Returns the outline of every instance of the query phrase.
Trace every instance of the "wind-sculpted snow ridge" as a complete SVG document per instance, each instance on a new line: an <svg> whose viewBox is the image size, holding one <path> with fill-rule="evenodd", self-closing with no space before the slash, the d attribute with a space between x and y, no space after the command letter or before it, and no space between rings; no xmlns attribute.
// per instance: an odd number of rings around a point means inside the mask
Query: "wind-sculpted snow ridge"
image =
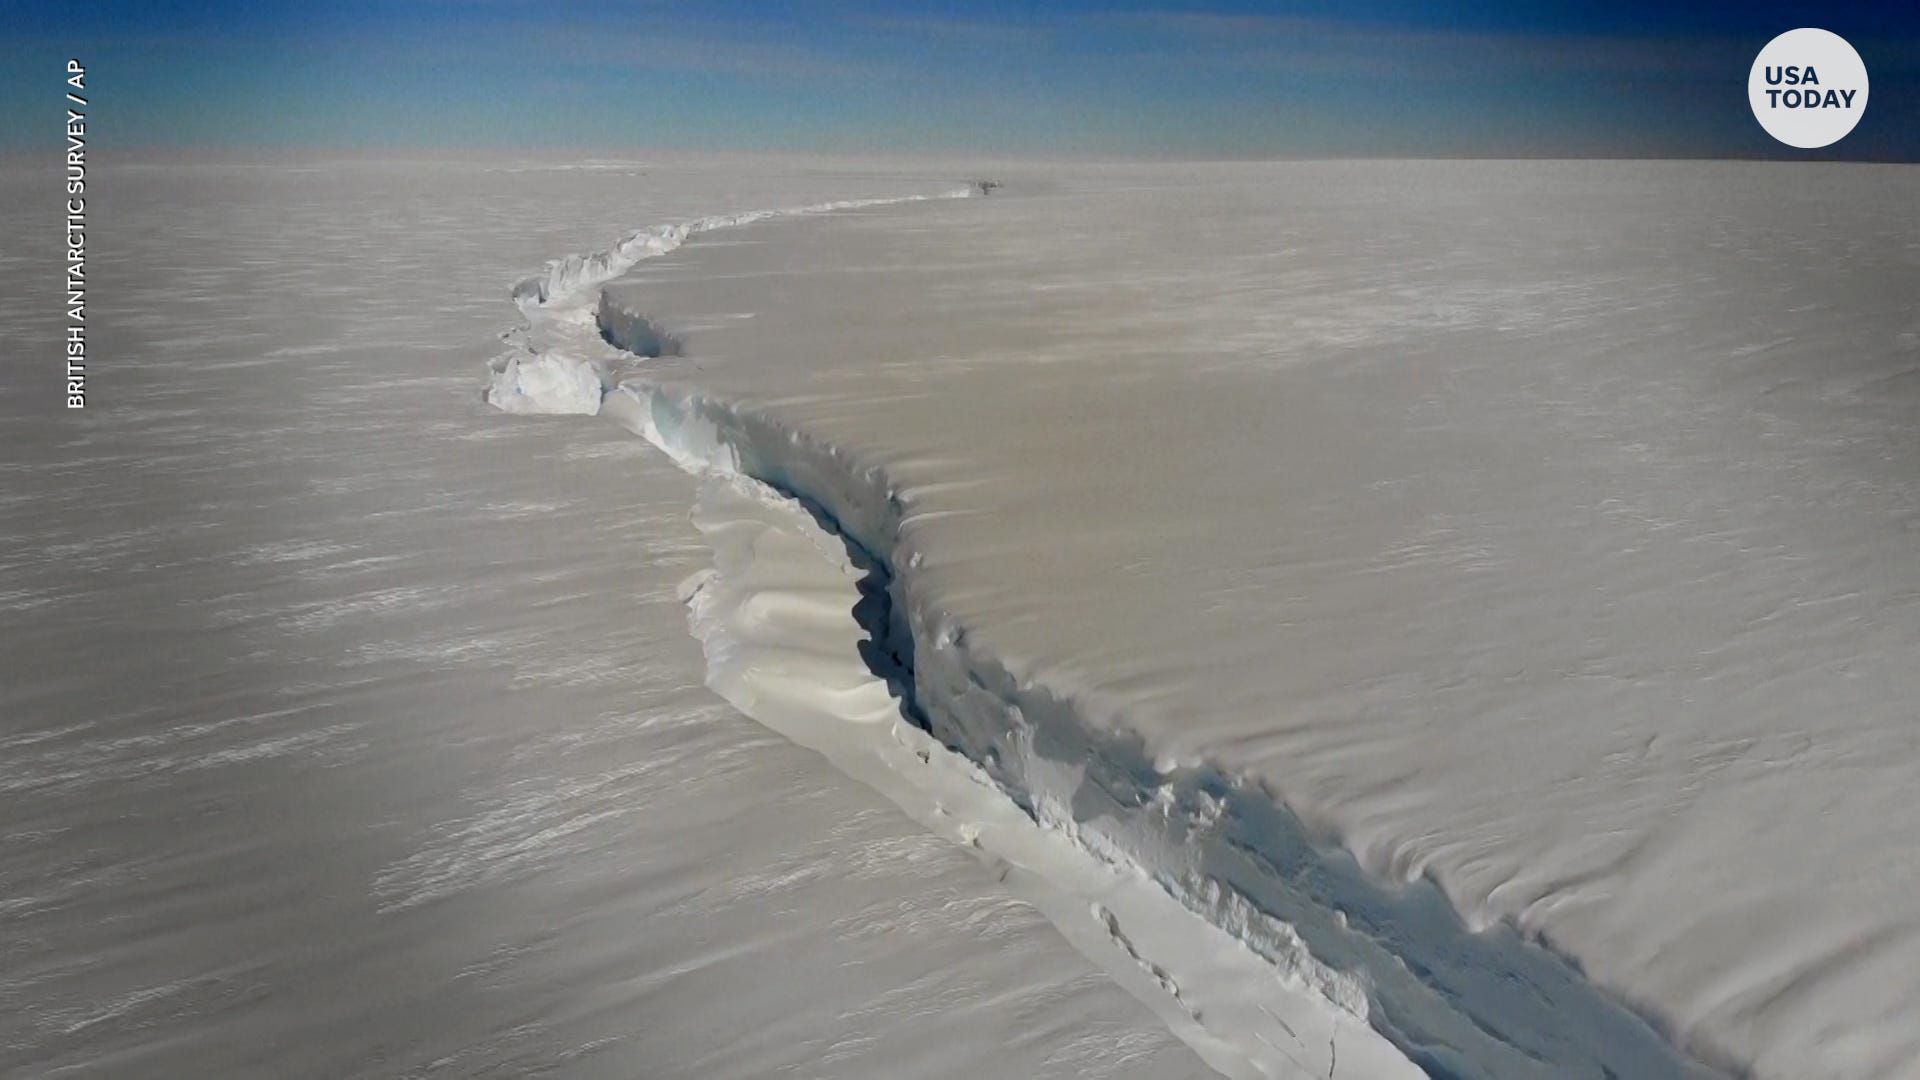
<svg viewBox="0 0 1920 1080"><path fill-rule="evenodd" d="M1370 877L1343 847L1309 833L1276 795L1257 781L1212 767L1155 761L1119 712L1092 692L1050 681L974 646L964 625L916 589L915 501L878 466L864 464L767 414L632 370L607 399L608 415L646 437L689 471L746 476L805 503L884 570L890 614L874 631L882 652L898 658L910 683L909 706L938 741L973 762L1032 819L1108 863L1137 869L1186 907L1285 970L1300 970L1303 945L1320 992L1367 1020L1419 1067L1435 1077L1668 1077L1712 1075L1708 1068L1679 1054L1654 1024L1592 986L1570 963L1504 925L1473 933L1431 882L1391 888ZM610 318L603 302L601 327L613 345L632 316Z"/></svg>
<svg viewBox="0 0 1920 1080"><path fill-rule="evenodd" d="M595 415L618 359L595 340L593 304L597 287L624 273L640 261L671 252L695 234L781 217L802 216L920 201L970 197L972 188L957 188L938 193L835 201L794 208L758 210L634 230L603 251L572 254L550 262L542 273L521 279L512 289L512 296L528 323L502 336L508 349L490 361L491 376L485 399L504 411L516 413ZM631 352L648 357L672 353L679 346L670 336L662 337L648 324L650 339L635 326L625 327Z"/></svg>

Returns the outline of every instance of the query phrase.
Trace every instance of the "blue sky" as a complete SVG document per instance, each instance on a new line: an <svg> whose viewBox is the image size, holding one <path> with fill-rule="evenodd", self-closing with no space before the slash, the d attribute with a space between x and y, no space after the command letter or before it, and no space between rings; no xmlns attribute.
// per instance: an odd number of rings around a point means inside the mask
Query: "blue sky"
<svg viewBox="0 0 1920 1080"><path fill-rule="evenodd" d="M758 2L598 4L501 0L425 3L20 3L0 0L8 33L0 48L0 146L17 152L55 142L59 63L71 52L87 63L97 100L97 146L696 148L1111 156L1809 156L1771 142L1745 105L1745 73L1759 47L1782 30L1815 24L1846 36L1863 55L1873 81L1868 112L1856 132L1820 156L1920 161L1920 3L1426 3L1392 0L1351 3L969 3Z"/></svg>

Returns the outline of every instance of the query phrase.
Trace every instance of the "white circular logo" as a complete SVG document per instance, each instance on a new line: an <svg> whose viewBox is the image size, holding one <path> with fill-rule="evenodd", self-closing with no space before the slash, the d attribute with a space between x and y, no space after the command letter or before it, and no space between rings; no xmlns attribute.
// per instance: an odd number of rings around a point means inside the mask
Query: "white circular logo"
<svg viewBox="0 0 1920 1080"><path fill-rule="evenodd" d="M1848 135L1863 115L1868 97L1868 75L1860 56L1844 38L1823 29L1801 28L1785 32L1768 43L1754 60L1749 77L1749 102L1758 121L1771 136L1790 146L1806 149L1825 147Z"/></svg>

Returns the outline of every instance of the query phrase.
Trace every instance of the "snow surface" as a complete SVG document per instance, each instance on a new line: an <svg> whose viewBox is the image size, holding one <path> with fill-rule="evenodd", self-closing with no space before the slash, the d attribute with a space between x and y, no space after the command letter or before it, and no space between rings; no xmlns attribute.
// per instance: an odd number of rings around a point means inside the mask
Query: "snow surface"
<svg viewBox="0 0 1920 1080"><path fill-rule="evenodd" d="M1322 966L1366 984L1369 1022L1430 1071L1456 1075L1663 1075L1712 1068L1777 1076L1920 1076L1920 909L1912 905L1920 773L1917 446L1920 393L1920 182L1909 168L1688 163L1355 163L1057 170L1013 175L995 197L812 220L780 220L635 264L600 304L676 336L686 352L637 364L622 387L627 421L679 455L804 496L893 573L894 651L912 654L913 698L937 737L969 758L1038 820L1115 863L1139 866L1190 908L1272 954L1249 910L1287 928Z"/></svg>
<svg viewBox="0 0 1920 1080"><path fill-rule="evenodd" d="M968 851L935 836L814 754L748 720L708 690L676 586L711 559L687 515L697 485L613 425L504 419L476 393L474 371L514 312L504 293L519 274L641 221L949 189L951 171L772 159L663 159L617 162L131 162L123 157L96 170L91 407L81 414L59 408L60 252L41 211L58 169L0 170L0 314L10 356L0 374L0 1075L172 1077L515 1076L602 1077L1196 1077L1213 1071Z"/></svg>

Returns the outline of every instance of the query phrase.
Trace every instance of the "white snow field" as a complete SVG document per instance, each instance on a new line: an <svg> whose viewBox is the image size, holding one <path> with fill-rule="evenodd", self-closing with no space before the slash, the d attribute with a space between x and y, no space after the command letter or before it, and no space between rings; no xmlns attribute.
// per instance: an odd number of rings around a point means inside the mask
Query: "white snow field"
<svg viewBox="0 0 1920 1080"><path fill-rule="evenodd" d="M0 330L10 347L0 380L0 1076L223 1077L1194 1077L1214 1074L1130 989L1084 957L994 867L925 829L826 761L739 714L702 685L704 663L676 590L712 556L687 514L698 486L615 426L504 418L480 399L473 373L513 314L507 288L550 254L600 243L627 223L952 189L951 171L777 160L647 158L547 164L517 160L105 163L91 191L91 407L61 409L62 260L45 214L63 179L55 169L0 169Z"/></svg>
<svg viewBox="0 0 1920 1080"><path fill-rule="evenodd" d="M1367 162L1004 169L993 197L882 205L681 235L603 286L588 276L532 296L489 385L496 404L605 414L709 477L696 514L717 562L686 588L714 686L745 711L808 742L937 830L994 850L985 815L1007 804L1077 853L1022 862L1038 905L1076 942L1078 917L1046 906L1092 864L1135 878L1269 961L1294 1010L1343 1010L1433 1076L1920 1077L1920 667L1920 175L1909 167L1689 163ZM991 797L923 814L912 773L921 752ZM1133 947L1175 997L1230 984L1225 970ZM1197 1010L1189 1045L1252 1045L1259 1023ZM514 375L532 361L573 379L560 395ZM916 752L879 771L879 732ZM1142 927L1087 906L1120 944ZM928 742L879 698L889 681ZM1349 1076L1346 1053L1304 1065Z"/></svg>

